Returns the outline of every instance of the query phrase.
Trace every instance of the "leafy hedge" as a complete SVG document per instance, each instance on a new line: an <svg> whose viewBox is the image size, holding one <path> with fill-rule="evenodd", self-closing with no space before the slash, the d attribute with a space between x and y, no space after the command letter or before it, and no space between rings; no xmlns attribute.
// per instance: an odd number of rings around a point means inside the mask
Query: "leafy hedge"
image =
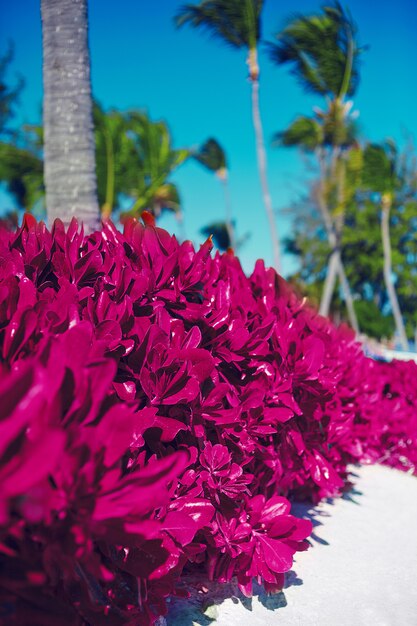
<svg viewBox="0 0 417 626"><path fill-rule="evenodd" d="M295 552L307 549L311 523L291 516L288 496L316 500L339 493L347 485L347 462L378 462L415 472L417 464L416 367L415 363L379 363L365 358L348 328L337 329L299 301L283 280L259 261L249 279L232 253L212 257L210 239L196 252L189 241L181 244L145 216L145 225L129 220L122 235L110 223L86 238L73 221L67 232L58 220L50 232L27 215L21 228L13 234L3 230L0 235L0 555L3 616L9 625L151 624L166 611L165 598L174 592L181 571L204 568L209 578L224 582L236 576L242 590L249 595L254 576L270 591L280 589Z"/></svg>

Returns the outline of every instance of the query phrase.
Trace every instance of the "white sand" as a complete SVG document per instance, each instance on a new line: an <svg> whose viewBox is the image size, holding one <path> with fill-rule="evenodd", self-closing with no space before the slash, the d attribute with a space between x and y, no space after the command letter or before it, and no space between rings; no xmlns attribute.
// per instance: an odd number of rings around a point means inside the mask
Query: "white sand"
<svg viewBox="0 0 417 626"><path fill-rule="evenodd" d="M268 598L258 587L252 600L243 599L233 584L226 586L213 585L209 593L202 593L192 581L188 583L193 596L188 601L172 600L167 626L205 626L211 623L215 626L417 626L417 478L385 467L372 466L353 469L355 490L347 497L324 503L308 511L315 525L312 546L307 552L298 554L284 592ZM296 505L293 509L294 514L305 515L308 508Z"/></svg>

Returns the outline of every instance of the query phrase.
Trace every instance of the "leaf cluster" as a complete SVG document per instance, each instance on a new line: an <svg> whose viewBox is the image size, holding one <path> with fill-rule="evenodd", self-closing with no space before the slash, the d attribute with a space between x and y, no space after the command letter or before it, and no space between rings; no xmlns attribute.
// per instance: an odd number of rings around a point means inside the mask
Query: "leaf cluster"
<svg viewBox="0 0 417 626"><path fill-rule="evenodd" d="M185 4L180 7L175 18L177 28L187 24L207 32L211 36L235 48L242 48L255 49L261 37L261 12L264 4L263 0L203 0L198 4Z"/></svg>
<svg viewBox="0 0 417 626"><path fill-rule="evenodd" d="M358 67L359 57L363 49L359 47L356 41L357 28L348 12L344 10L339 1L332 5L323 6L321 12L308 16L299 14L292 17L284 29L276 35L276 41L267 44L269 55L272 61L279 65L289 65L292 73L297 79L305 91L329 96L331 98L351 96L355 93L359 80L359 71Z"/></svg>
<svg viewBox="0 0 417 626"><path fill-rule="evenodd" d="M354 298L360 327L365 333L379 338L392 335L394 328L383 275L383 253L380 224L383 195L389 193L391 198L390 231L394 280L401 310L404 315L408 338L413 338L417 321L417 201L414 167L414 152L409 150L401 153L392 141L380 144L368 144L351 149L346 156L346 176L345 219L340 243L343 263ZM293 234L286 243L287 251L297 256L302 264L297 276L305 293L320 292L320 287L323 283L328 259L331 252L317 205L313 181L309 194L290 208L294 218ZM332 307L333 311L341 307L340 295L336 293Z"/></svg>
<svg viewBox="0 0 417 626"><path fill-rule="evenodd" d="M227 164L226 155L224 150L217 140L213 138L209 138L200 148L192 153L193 158L210 171L216 173L224 172L227 168Z"/></svg>

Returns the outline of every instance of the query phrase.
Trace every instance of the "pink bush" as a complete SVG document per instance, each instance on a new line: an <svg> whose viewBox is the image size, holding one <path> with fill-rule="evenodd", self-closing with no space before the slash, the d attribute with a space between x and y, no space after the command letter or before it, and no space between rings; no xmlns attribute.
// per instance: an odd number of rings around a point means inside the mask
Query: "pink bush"
<svg viewBox="0 0 417 626"><path fill-rule="evenodd" d="M58 220L51 232L28 216L17 233L0 233L0 553L3 612L8 625L152 624L166 609L165 598L174 592L183 569L204 568L210 578L225 582L236 576L242 591L250 596L254 576L270 591L280 589L296 551L307 549L311 523L291 516L288 496L315 500L337 494L346 487L348 462L379 462L417 472L416 364L412 363L377 363L366 358L348 328L337 329L301 303L281 278L258 262L251 277L246 277L233 254L211 256L210 240L196 252L189 241L179 245L175 238L150 223L127 222L123 236L108 222L101 231L85 238L75 222L66 231Z"/></svg>

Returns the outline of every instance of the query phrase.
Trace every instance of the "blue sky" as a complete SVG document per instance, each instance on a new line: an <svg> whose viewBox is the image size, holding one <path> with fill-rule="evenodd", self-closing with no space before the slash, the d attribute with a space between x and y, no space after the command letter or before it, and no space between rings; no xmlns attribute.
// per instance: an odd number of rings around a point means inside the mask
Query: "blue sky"
<svg viewBox="0 0 417 626"><path fill-rule="evenodd" d="M153 119L163 118L169 123L176 146L196 146L213 135L226 150L230 166L230 187L239 236L249 231L251 236L240 253L245 270L250 271L259 256L271 265L272 257L268 229L259 187L250 103L250 85L247 80L244 53L227 47L189 28L175 29L172 18L182 1L178 0L141 1L135 0L89 0L90 40L93 91L95 96L105 107L146 109ZM417 6L414 0L352 0L347 4L358 26L360 43L370 46L362 61L361 82L354 102L363 135L376 142L390 136L402 143L406 131L417 139L417 85L415 68L417 63ZM40 1L36 0L2 1L0 19L0 53L5 52L8 39L15 43L14 71L25 76L26 86L22 96L18 122L36 122L40 120L42 94ZM283 129L297 113L309 113L313 106L322 104L319 97L306 96L286 69L273 67L266 56L261 53L261 108L267 145L274 131ZM223 217L223 195L219 182L196 163L188 162L173 176L182 196L187 236L196 242L201 241L200 226ZM271 193L281 236L288 234L291 228L291 215L279 213L304 191L305 165L295 151L272 148L268 145L268 165ZM310 13L317 10L321 3L310 0L296 0L286 3L276 0L266 0L263 19L263 38L268 39L284 25L286 18L294 12ZM294 260L288 256L284 259L284 275L294 268ZM171 230L175 228L174 219L165 218L161 225ZM3 194L0 198L0 205L11 205Z"/></svg>

